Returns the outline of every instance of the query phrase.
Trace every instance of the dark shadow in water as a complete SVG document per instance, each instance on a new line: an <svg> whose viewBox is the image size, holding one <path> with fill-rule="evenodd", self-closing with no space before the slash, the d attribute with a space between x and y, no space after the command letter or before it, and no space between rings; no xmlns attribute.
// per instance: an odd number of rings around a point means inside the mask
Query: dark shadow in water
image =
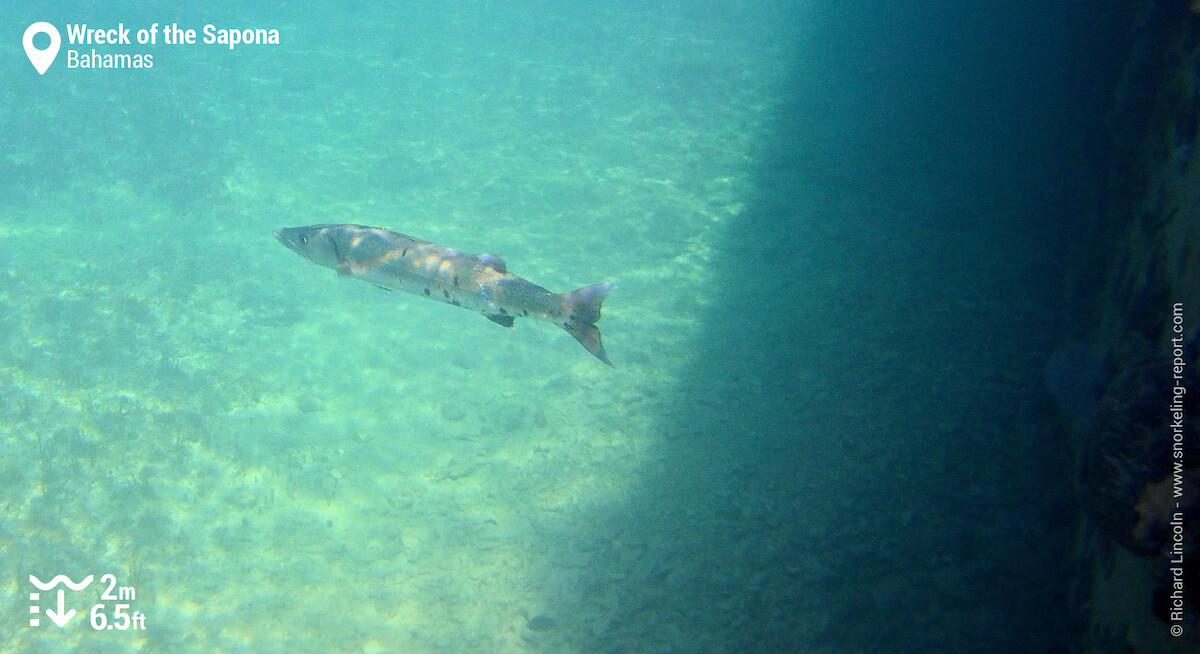
<svg viewBox="0 0 1200 654"><path fill-rule="evenodd" d="M795 60L797 72L765 139L751 204L731 226L719 257L705 337L661 426L662 446L628 512L596 525L610 537L591 554L590 575L577 586L580 613L596 615L598 601L623 588L604 622L587 625L576 638L583 651L831 651L1065 651L1069 632L1067 551L1073 517L1068 449L1042 381L1044 363L1056 343L1065 206L1085 154L1069 128L1073 110L1062 51L1071 50L1070 17L1041 8L1035 16L951 4L919 13L850 1L823 20L819 45Z"/></svg>

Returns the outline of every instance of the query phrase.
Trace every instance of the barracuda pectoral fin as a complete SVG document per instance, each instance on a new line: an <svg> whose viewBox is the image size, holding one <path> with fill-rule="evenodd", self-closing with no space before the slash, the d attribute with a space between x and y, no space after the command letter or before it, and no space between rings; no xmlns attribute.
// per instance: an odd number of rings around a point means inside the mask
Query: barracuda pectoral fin
<svg viewBox="0 0 1200 654"><path fill-rule="evenodd" d="M512 328L514 327L514 319L512 315L496 314L487 314L486 317L490 320L505 327Z"/></svg>
<svg viewBox="0 0 1200 654"><path fill-rule="evenodd" d="M349 263L344 260L337 260L336 270L338 277L353 277L353 271Z"/></svg>

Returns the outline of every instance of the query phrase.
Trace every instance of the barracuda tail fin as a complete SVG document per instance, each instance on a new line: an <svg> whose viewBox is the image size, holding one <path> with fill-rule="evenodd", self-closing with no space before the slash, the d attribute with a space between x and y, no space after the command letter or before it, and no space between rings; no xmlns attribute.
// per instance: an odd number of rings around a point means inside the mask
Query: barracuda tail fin
<svg viewBox="0 0 1200 654"><path fill-rule="evenodd" d="M601 318L601 305L606 296L614 287L612 283L606 282L585 287L562 295L567 316L562 325L576 340L601 361L610 366L614 365L605 354L602 344L599 329L594 325Z"/></svg>

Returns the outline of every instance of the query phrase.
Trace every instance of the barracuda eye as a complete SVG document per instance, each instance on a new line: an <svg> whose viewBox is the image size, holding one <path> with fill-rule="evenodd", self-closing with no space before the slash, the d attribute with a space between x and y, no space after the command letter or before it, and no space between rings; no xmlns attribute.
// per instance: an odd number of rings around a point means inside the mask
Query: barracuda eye
<svg viewBox="0 0 1200 654"><path fill-rule="evenodd" d="M306 235L300 235L299 238L299 242L302 244L306 244L308 240L308 236Z"/></svg>

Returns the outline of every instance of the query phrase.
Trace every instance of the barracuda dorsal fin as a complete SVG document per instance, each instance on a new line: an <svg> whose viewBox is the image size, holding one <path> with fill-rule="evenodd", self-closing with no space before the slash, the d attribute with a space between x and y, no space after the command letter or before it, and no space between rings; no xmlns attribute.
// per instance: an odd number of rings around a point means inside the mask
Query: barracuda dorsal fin
<svg viewBox="0 0 1200 654"><path fill-rule="evenodd" d="M491 267L498 272L503 273L507 273L506 263L503 258L498 255L484 253L477 256L479 260L486 265Z"/></svg>

